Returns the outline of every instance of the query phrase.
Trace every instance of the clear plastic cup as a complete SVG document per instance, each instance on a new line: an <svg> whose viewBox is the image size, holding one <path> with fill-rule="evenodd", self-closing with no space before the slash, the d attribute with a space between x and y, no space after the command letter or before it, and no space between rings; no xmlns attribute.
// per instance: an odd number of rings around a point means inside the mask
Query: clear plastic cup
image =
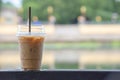
<svg viewBox="0 0 120 80"><path fill-rule="evenodd" d="M40 70L41 63L43 51L43 47L45 35L44 27L42 26L31 26L31 32L29 32L29 27L24 25L20 25L18 28L18 32L17 32L19 47L21 57L21 61L22 69L25 70Z"/></svg>

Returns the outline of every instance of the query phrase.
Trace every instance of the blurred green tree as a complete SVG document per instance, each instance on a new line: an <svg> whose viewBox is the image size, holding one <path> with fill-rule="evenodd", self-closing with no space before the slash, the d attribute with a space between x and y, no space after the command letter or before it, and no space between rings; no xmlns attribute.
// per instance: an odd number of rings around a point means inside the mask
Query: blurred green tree
<svg viewBox="0 0 120 80"><path fill-rule="evenodd" d="M2 0L0 0L0 10L1 12L2 4Z"/></svg>
<svg viewBox="0 0 120 80"><path fill-rule="evenodd" d="M49 14L47 10L49 6L52 6L53 10L52 15L54 15L56 17L57 21L57 23L62 24L72 23L75 19L77 19L78 16L81 15L80 11L80 7L85 6L86 8L86 15L91 21L95 21L95 17L97 16L101 16L103 21L110 21L111 19L112 14L115 10L115 7L118 14L119 12L120 14L119 8L120 10L120 7L117 5L120 5L120 3L117 2L113 0L23 0L23 15L22 15L24 20L27 20L27 16L28 8L30 5L32 8L32 16L38 16L39 19L43 21L47 21ZM115 3L112 2L114 1Z"/></svg>

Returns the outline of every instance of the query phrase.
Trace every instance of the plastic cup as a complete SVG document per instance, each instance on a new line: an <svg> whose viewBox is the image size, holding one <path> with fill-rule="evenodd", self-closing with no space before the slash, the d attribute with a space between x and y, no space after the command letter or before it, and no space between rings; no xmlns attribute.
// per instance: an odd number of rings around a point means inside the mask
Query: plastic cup
<svg viewBox="0 0 120 80"><path fill-rule="evenodd" d="M18 32L17 32L19 47L21 58L20 56L21 60L21 65L23 70L40 70L42 57L43 51L43 47L45 35L44 27L42 26L31 26L31 32L27 31L29 30L29 27L28 26L24 26L22 25L18 27Z"/></svg>

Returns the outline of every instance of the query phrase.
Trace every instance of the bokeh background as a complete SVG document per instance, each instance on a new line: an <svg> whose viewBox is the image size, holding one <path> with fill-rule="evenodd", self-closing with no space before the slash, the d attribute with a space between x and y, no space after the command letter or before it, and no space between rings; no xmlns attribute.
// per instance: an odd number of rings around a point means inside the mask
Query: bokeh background
<svg viewBox="0 0 120 80"><path fill-rule="evenodd" d="M18 47L19 47L16 35L18 25L27 24L28 18L28 7L31 6L32 8L32 24L37 25L44 25L47 33L45 42L41 69L76 69L80 70L85 69L93 69L98 70L98 69L102 70L105 69L109 70L114 69L120 69L120 5L120 0L0 0L0 70L20 70L21 68L20 59L20 55Z"/></svg>

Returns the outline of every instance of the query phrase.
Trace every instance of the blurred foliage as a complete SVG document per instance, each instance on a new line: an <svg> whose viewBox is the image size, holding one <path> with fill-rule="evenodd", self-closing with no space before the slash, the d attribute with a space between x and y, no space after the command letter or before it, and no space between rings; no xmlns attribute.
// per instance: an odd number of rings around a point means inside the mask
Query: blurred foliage
<svg viewBox="0 0 120 80"><path fill-rule="evenodd" d="M120 2L118 2L114 0L23 0L23 10L24 10L22 15L24 19L24 20L28 20L27 19L28 6L31 6L32 8L32 15L34 16L38 16L40 20L45 21L47 21L48 17L48 14L47 9L50 5L51 6L53 7L53 11L52 15L54 15L56 17L57 21L57 23L61 23L62 24L67 23L71 23L80 15L81 15L80 11L80 7L82 6L86 6L87 12L86 11L86 15L91 21L95 21L95 17L97 16L101 16L103 21L110 21L111 19L112 13L115 12L120 13L119 8L120 10L119 4L120 6Z"/></svg>
<svg viewBox="0 0 120 80"><path fill-rule="evenodd" d="M0 10L1 12L2 4L2 0L0 0Z"/></svg>
<svg viewBox="0 0 120 80"><path fill-rule="evenodd" d="M60 42L54 43L45 43L45 45L44 45L46 49L47 50L51 50L52 49L56 50L71 49L71 50L76 49L74 50L78 49L78 50L82 49L85 50L83 49L88 50L90 50L103 49L101 50L105 49L112 50L110 49L115 49L119 50L120 48L120 41L116 41L106 42L101 43L103 42L98 42L91 41L87 42L69 42L67 43L63 42L65 43ZM0 50L13 49L18 49L18 44L16 43L1 43L0 46Z"/></svg>
<svg viewBox="0 0 120 80"><path fill-rule="evenodd" d="M55 68L58 69L78 69L78 64L74 62L75 63L70 63L66 62L62 63L64 62L59 62L55 63Z"/></svg>
<svg viewBox="0 0 120 80"><path fill-rule="evenodd" d="M87 64L85 64L84 69L95 69L93 70L98 69L110 69L108 70L116 69L120 69L120 64L94 64L90 63L92 64L89 63ZM80 66L76 63L70 63L62 62L59 62L55 63L55 69L79 69L79 67L77 66ZM50 69L49 65L42 65L42 69Z"/></svg>
<svg viewBox="0 0 120 80"><path fill-rule="evenodd" d="M2 3L2 8L12 9L16 9L16 8L12 3L8 2L4 3Z"/></svg>

